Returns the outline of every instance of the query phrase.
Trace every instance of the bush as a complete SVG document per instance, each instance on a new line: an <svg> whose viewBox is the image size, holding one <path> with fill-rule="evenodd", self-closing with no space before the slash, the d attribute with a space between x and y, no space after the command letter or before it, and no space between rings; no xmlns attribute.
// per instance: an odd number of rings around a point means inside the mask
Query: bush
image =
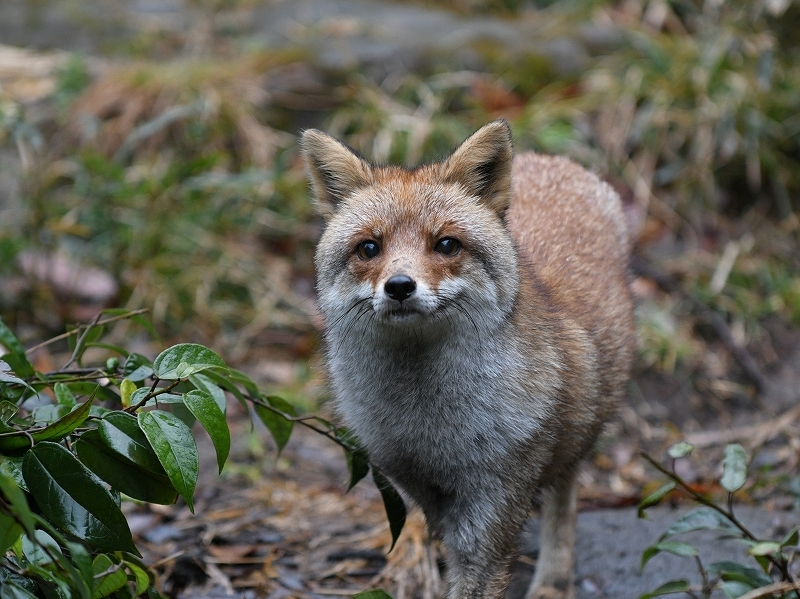
<svg viewBox="0 0 800 599"><path fill-rule="evenodd" d="M231 439L225 415L229 395L250 407L270 431L279 450L285 446L297 422L325 435L343 447L352 472L351 487L368 473L370 465L355 439L344 430L314 416L297 417L293 407L280 397L264 395L246 375L227 366L217 354L200 344L183 343L164 350L153 360L102 341L107 326L120 319L131 319L147 329L153 330L139 312L109 310L87 325L80 326L42 345L66 338L73 352L67 364L52 373L36 372L28 360L24 348L12 331L0 320L0 341L10 352L0 357L0 556L0 597L4 599L43 596L94 599L111 595L125 599L140 596L159 597L153 573L141 562L120 504L123 498L158 504L172 504L180 496L191 510L200 461L190 426L197 420L212 439L220 473L227 460ZM405 508L396 491L373 469L388 510L395 540L405 518ZM114 355L101 364L83 364L87 348L102 348Z"/></svg>

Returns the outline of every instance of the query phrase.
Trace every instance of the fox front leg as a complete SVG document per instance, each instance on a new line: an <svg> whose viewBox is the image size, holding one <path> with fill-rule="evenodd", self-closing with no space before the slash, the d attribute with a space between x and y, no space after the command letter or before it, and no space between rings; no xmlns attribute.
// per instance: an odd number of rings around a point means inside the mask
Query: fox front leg
<svg viewBox="0 0 800 599"><path fill-rule="evenodd" d="M534 577L525 599L575 599L573 563L574 563L574 545L577 511L576 486L574 469L569 475L558 479L543 493L541 515L540 549Z"/></svg>
<svg viewBox="0 0 800 599"><path fill-rule="evenodd" d="M451 510L441 527L442 539L448 552L447 569L449 588L448 599L504 599L509 581L511 561L516 554L519 535L527 513L525 508L495 510L488 501L484 503L473 503L467 508Z"/></svg>

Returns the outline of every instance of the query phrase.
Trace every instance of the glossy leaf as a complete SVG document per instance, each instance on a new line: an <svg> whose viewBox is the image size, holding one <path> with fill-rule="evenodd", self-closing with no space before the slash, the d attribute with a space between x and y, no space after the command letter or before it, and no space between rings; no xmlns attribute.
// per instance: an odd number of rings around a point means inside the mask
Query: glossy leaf
<svg viewBox="0 0 800 599"><path fill-rule="evenodd" d="M0 434L0 451L10 451L24 449L31 446L31 442L38 443L44 441L57 441L63 439L76 428L84 423L91 410L92 398L85 402L55 422L42 428Z"/></svg>
<svg viewBox="0 0 800 599"><path fill-rule="evenodd" d="M45 441L37 444L25 454L23 462L23 476L41 511L56 526L100 549L128 551L137 554L127 522L112 496L97 478L65 448L58 444Z"/></svg>
<svg viewBox="0 0 800 599"><path fill-rule="evenodd" d="M66 406L71 409L78 403L75 397L69 387L63 383L56 383L53 389L55 393L58 404L61 405Z"/></svg>
<svg viewBox="0 0 800 599"><path fill-rule="evenodd" d="M293 406L280 397L274 396L264 398L274 410L260 404L254 404L255 412L271 433L274 440L280 452L289 440L293 428L294 422L284 417L281 413L291 416L295 416L295 410ZM277 410L282 413L274 411Z"/></svg>
<svg viewBox="0 0 800 599"><path fill-rule="evenodd" d="M107 446L140 468L159 475L167 476L166 472L162 466L155 452L145 434L141 429L137 418L124 412L113 412L104 417L97 428L101 437Z"/></svg>
<svg viewBox="0 0 800 599"><path fill-rule="evenodd" d="M214 399L209 393L199 390L192 390L183 396L184 404L198 420L209 435L215 448L219 472L221 472L229 454L231 441L230 434L225 415L220 409Z"/></svg>
<svg viewBox="0 0 800 599"><path fill-rule="evenodd" d="M639 599L649 599L653 597L676 593L688 591L690 587L688 580L681 579L683 580L675 580L663 584L653 591L651 592L640 595Z"/></svg>
<svg viewBox="0 0 800 599"><path fill-rule="evenodd" d="M145 434L174 487L184 499L193 513L193 495L197 480L199 467L199 458L195 442L190 429L178 418L173 414L159 410L154 410L150 412L142 412L138 414L139 426Z"/></svg>
<svg viewBox="0 0 800 599"><path fill-rule="evenodd" d="M715 530L739 532L727 518L712 508L706 507L700 507L685 514L676 521L666 532L661 535L660 540L661 541L681 533L697 530Z"/></svg>
<svg viewBox="0 0 800 599"><path fill-rule="evenodd" d="M211 395L224 415L227 409L227 399L224 390L216 384L205 374L196 374L188 377L190 382L199 390L204 391Z"/></svg>
<svg viewBox="0 0 800 599"><path fill-rule="evenodd" d="M682 557L693 557L698 555L699 551L693 546L683 542L677 541L665 541L649 547L643 552L640 569L643 569L649 560L656 555L663 552L667 552Z"/></svg>
<svg viewBox="0 0 800 599"><path fill-rule="evenodd" d="M35 372L32 366L27 359L24 347L19 340L3 321L0 317L0 343L7 348L10 352L16 356L17 374L23 377L28 377L33 376Z"/></svg>
<svg viewBox="0 0 800 599"><path fill-rule="evenodd" d="M730 444L726 446L723 462L723 473L720 482L723 488L732 493L738 490L745 484L747 476L747 456L743 447L738 444Z"/></svg>
<svg viewBox="0 0 800 599"><path fill-rule="evenodd" d="M92 599L100 599L109 595L122 587L127 581L127 575L122 566L118 561L114 561L108 556L104 554L99 554L93 561L92 567L95 583L94 589L92 595Z"/></svg>
<svg viewBox="0 0 800 599"><path fill-rule="evenodd" d="M372 467L373 479L382 497L388 520L392 537L392 542L389 551L393 549L406 521L407 511L403 499L391 483L380 473Z"/></svg>
<svg viewBox="0 0 800 599"><path fill-rule="evenodd" d="M167 505L174 503L177 498L177 493L166 474L157 474L145 469L135 467L131 462L108 446L103 440L99 431L91 430L84 433L74 445L74 449L82 463L102 480L106 482L114 489L132 498L151 503Z"/></svg>
<svg viewBox="0 0 800 599"><path fill-rule="evenodd" d="M181 379L205 370L216 368L227 370L226 364L215 352L201 345L187 343L175 345L160 353L153 363L154 374L161 379L172 380Z"/></svg>
<svg viewBox="0 0 800 599"><path fill-rule="evenodd" d="M674 489L676 485L674 482L670 481L658 489L641 500L638 506L638 517L640 518L647 519L648 517L645 510L657 504L670 492Z"/></svg>

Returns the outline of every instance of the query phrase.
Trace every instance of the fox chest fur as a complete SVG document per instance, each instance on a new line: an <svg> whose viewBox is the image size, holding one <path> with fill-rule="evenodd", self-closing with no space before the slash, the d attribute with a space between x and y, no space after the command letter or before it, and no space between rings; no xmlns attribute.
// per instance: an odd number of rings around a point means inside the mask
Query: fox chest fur
<svg viewBox="0 0 800 599"><path fill-rule="evenodd" d="M315 130L304 133L303 147L319 210L327 222L316 253L318 299L325 322L326 357L337 413L363 443L372 461L421 506L454 555L451 597L500 597L507 557L479 558L504 564L497 572L466 581L462 563L469 552L503 555L537 493L573 476L577 463L590 449L624 389L632 346L631 304L626 281L627 244L624 222L617 195L597 178L567 160L526 154L513 159L507 125L498 121L484 127L443 162L408 170L395 167L374 167L331 138ZM480 537L503 539L497 548Z"/></svg>

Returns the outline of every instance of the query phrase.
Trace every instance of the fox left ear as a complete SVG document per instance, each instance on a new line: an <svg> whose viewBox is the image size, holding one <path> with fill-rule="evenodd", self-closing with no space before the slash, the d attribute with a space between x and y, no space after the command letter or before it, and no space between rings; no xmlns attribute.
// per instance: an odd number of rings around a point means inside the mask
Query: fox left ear
<svg viewBox="0 0 800 599"><path fill-rule="evenodd" d="M312 129L303 132L300 143L308 174L312 184L318 210L325 220L329 220L334 214L343 200L357 189L368 186L373 180L372 170L368 163L362 159L346 146L332 137L318 130Z"/></svg>
<svg viewBox="0 0 800 599"><path fill-rule="evenodd" d="M484 126L462 143L442 165L442 177L445 182L462 184L469 193L480 198L481 202L494 211L502 218L509 206L512 194L511 187L511 174L513 155L511 129L505 120L498 120Z"/></svg>

